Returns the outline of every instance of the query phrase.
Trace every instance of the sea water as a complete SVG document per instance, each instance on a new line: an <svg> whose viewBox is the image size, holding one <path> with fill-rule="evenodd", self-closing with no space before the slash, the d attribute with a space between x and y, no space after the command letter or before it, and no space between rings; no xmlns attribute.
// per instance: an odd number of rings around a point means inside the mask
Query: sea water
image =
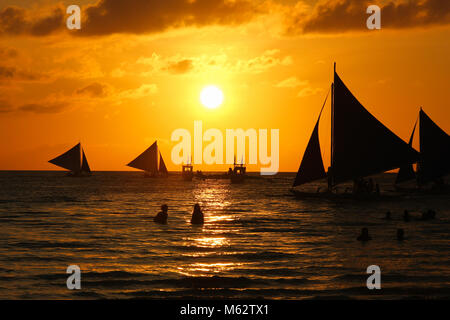
<svg viewBox="0 0 450 320"><path fill-rule="evenodd" d="M295 173L281 173L274 177L262 177L256 174L241 185L230 184L228 180L206 180L182 181L180 174L172 174L167 180L144 178L141 172L94 172L90 178L71 178L60 172L0 172L0 299L181 298L256 298L279 299L348 298L367 299L450 298L450 197L416 195L380 202L309 200L296 200L289 193ZM67 267L75 264L81 269L81 290L69 290L66 285ZM381 290L369 290L365 284L369 275L366 271L371 264L381 268ZM190 221L194 203L199 203L205 214L205 226L191 226ZM156 225L152 219L162 203L169 206L168 225ZM386 174L375 177L383 192L391 192L395 175ZM432 208L438 213L435 220L419 222L420 212ZM372 240L366 243L356 241L362 227L368 227ZM406 240L400 242L396 240L396 228L404 228ZM401 218L405 209L411 210L412 220L407 223ZM392 212L392 221L382 220L387 210ZM312 184L311 190L316 190L319 185Z"/></svg>

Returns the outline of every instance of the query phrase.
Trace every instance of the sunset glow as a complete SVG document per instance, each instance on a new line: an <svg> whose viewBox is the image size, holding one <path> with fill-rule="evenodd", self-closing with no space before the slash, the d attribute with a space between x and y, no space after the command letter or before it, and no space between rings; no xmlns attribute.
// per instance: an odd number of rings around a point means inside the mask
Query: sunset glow
<svg viewBox="0 0 450 320"><path fill-rule="evenodd" d="M450 207L450 103L448 97L450 78L450 0L0 0L0 280L0 300L68 301L124 300L97 310L103 320L105 309L117 315L116 307L130 317L140 305L148 319L160 315L167 319L290 319L308 315L319 316L323 310L365 317L343 301L386 300L444 300L450 297L449 237ZM410 306L401 309L405 320L416 310ZM320 308L327 300L340 302ZM85 314L85 308L67 309Z"/></svg>
<svg viewBox="0 0 450 320"><path fill-rule="evenodd" d="M280 130L280 171L296 171L325 97L331 85L333 62L351 90L368 110L402 139L408 139L420 106L425 108L444 130L450 130L450 121L446 85L449 81L450 59L450 26L445 20L410 22L407 17L397 19L408 24L400 27L384 16L381 30L368 31L365 23L366 9L359 0L349 10L361 10L361 20L341 25L356 15L351 11L348 17L333 16L335 7L329 7L328 21L318 13L324 10L323 1L282 1L174 1L173 6L156 1L137 1L126 10L114 1L85 0L80 2L82 22L80 30L68 30L65 24L65 11L51 26L41 21L61 8L55 3L40 0L29 2L4 1L2 10L19 5L27 20L24 28L17 30L5 26L0 41L1 72L0 77L0 125L2 132L0 155L0 170L57 170L47 161L81 141L93 170L129 170L125 165L158 138L162 154L168 158L175 143L170 141L171 133L178 128L192 128L193 121L202 120L206 128L216 128L223 132L233 128L263 128ZM330 107L328 103L323 112L320 134L325 166L330 162ZM198 165L199 170L215 171L227 170L227 165ZM167 161L168 171L179 170L179 166ZM14 26L23 24L4 21L0 25ZM259 166L250 165L248 171L259 171ZM427 1L416 10L428 10ZM149 13L136 16L136 11ZM160 23L156 17L166 16ZM418 147L417 138L412 145Z"/></svg>

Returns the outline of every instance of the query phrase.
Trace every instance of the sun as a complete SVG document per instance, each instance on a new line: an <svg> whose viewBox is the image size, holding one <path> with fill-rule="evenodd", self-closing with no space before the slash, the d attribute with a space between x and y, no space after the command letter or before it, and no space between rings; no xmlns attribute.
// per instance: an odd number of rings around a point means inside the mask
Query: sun
<svg viewBox="0 0 450 320"><path fill-rule="evenodd" d="M200 100L203 105L207 108L211 109L215 109L219 107L223 102L224 98L223 92L216 86L212 85L203 88L200 94Z"/></svg>

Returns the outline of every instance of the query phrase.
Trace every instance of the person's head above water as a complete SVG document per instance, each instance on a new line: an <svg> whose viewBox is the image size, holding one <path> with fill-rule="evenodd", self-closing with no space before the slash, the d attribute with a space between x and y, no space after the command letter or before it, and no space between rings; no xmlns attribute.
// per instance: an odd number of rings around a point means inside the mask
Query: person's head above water
<svg viewBox="0 0 450 320"><path fill-rule="evenodd" d="M199 204L197 202L194 206L194 212L201 212L201 209Z"/></svg>
<svg viewBox="0 0 450 320"><path fill-rule="evenodd" d="M362 241L366 241L371 240L371 236L370 238L368 228L364 227L366 228L362 228L361 233L361 234L357 239L357 240Z"/></svg>
<svg viewBox="0 0 450 320"><path fill-rule="evenodd" d="M403 240L404 238L404 230L402 229L397 229L397 239L399 240Z"/></svg>
<svg viewBox="0 0 450 320"><path fill-rule="evenodd" d="M363 236L368 236L369 234L368 228L364 227L363 229L362 227L361 234Z"/></svg>
<svg viewBox="0 0 450 320"><path fill-rule="evenodd" d="M161 209L163 212L167 212L168 210L168 206L166 204L162 204L164 205L161 205Z"/></svg>

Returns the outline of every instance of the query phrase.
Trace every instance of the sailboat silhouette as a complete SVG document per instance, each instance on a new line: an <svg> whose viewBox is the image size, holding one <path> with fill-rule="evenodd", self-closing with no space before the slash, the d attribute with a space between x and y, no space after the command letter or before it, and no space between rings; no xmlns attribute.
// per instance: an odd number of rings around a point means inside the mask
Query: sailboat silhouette
<svg viewBox="0 0 450 320"><path fill-rule="evenodd" d="M158 147L156 140L152 145L135 159L126 165L133 168L139 169L144 171L146 177L168 177L168 171Z"/></svg>
<svg viewBox="0 0 450 320"><path fill-rule="evenodd" d="M294 187L322 179L327 178L328 182L328 193L331 194L335 186L343 182L360 179L372 175L390 170L416 162L419 158L419 153L396 135L366 110L345 85L337 73L334 65L334 81L331 88L331 164L326 173L324 168L320 146L318 130L320 118L327 99L323 105L293 184ZM291 190L297 197L306 197L314 194Z"/></svg>
<svg viewBox="0 0 450 320"><path fill-rule="evenodd" d="M450 173L450 136L435 123L421 108L419 114L419 128L420 150L420 157L417 168L417 172L414 172L412 164L401 167L397 175L396 184L409 181L416 179L418 186L420 187L433 182L435 186L444 187L442 178ZM412 144L417 124L417 120L408 143Z"/></svg>
<svg viewBox="0 0 450 320"><path fill-rule="evenodd" d="M68 174L69 176L78 177L88 176L91 175L91 170L88 163L85 153L82 147L80 142L78 144L66 152L59 156L49 161L49 162L62 168L69 170Z"/></svg>

